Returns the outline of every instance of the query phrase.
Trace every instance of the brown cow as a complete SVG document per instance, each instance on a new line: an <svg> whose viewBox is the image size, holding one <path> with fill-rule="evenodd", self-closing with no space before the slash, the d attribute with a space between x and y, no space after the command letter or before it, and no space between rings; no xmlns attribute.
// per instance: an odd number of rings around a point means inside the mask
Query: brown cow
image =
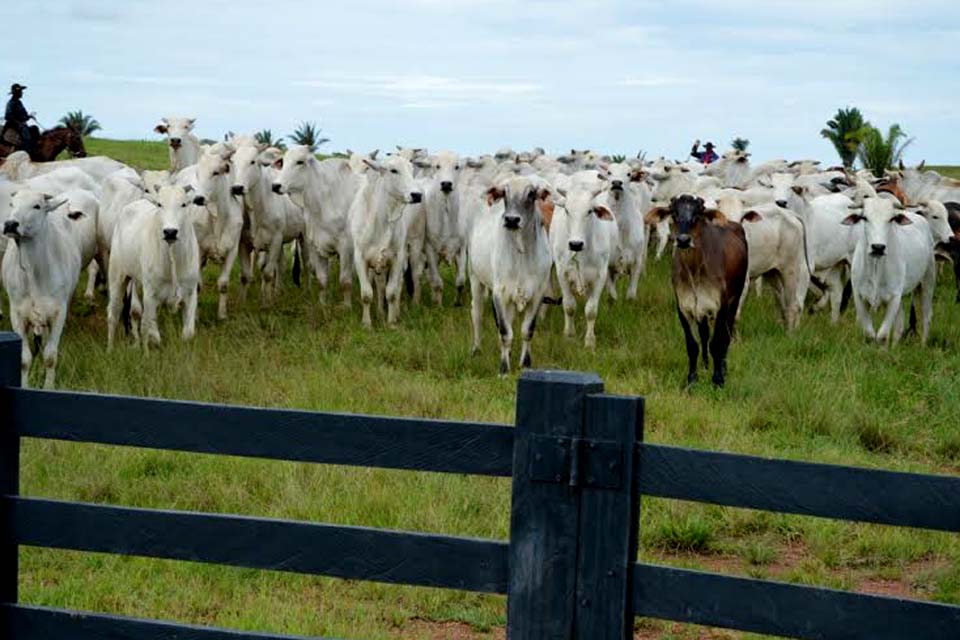
<svg viewBox="0 0 960 640"><path fill-rule="evenodd" d="M687 381L688 387L697 381L698 343L692 327L697 328L702 346L704 367L709 368L709 355L713 357L713 383L720 388L724 385L726 370L726 358L748 269L748 257L746 236L741 224L727 220L718 210L705 208L703 199L690 195L681 195L672 199L669 207L656 207L647 214L647 222L653 224L669 216L674 227L676 248L673 259L672 278L677 304L678 314L685 336L689 367Z"/></svg>

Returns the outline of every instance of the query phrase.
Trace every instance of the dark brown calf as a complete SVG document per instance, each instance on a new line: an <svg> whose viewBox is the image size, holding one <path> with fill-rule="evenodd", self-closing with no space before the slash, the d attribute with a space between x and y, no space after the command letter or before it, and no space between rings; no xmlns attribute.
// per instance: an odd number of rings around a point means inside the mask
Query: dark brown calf
<svg viewBox="0 0 960 640"><path fill-rule="evenodd" d="M704 368L709 368L709 357L713 357L713 383L720 388L725 382L726 358L747 273L747 242L743 228L739 223L728 221L718 210L705 208L703 199L690 195L682 195L672 200L669 207L656 207L648 213L647 221L654 224L667 216L672 218L676 247L673 259L672 278L676 299L679 319L685 335L688 360L687 387L697 381L697 359L702 346ZM700 346L693 331L694 325L699 335Z"/></svg>

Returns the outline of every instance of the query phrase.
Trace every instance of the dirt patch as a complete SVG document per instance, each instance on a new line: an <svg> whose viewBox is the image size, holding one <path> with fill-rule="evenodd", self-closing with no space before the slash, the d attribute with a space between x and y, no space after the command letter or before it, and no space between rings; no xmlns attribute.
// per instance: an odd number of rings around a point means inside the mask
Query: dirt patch
<svg viewBox="0 0 960 640"><path fill-rule="evenodd" d="M412 620L395 634L398 639L402 638L406 640L413 638L428 640L506 640L505 628L496 628L488 632L481 632L464 623L456 622L435 622L419 619Z"/></svg>

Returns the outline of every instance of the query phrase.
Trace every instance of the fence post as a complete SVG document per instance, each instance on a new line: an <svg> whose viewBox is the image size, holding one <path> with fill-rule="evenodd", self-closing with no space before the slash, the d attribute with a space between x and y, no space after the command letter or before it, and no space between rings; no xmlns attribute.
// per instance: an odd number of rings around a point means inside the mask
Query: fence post
<svg viewBox="0 0 960 640"><path fill-rule="evenodd" d="M508 640L570 640L574 629L580 497L576 472L570 464L571 441L580 437L583 427L585 396L603 391L602 380L597 375L563 372L536 371L523 373L518 383L513 471L510 550L510 578L508 596Z"/></svg>
<svg viewBox="0 0 960 640"><path fill-rule="evenodd" d="M7 398L0 397L0 496L16 496L19 491L19 439L11 419L11 407ZM11 520L12 510L9 504L3 504L0 508L0 602L13 603L17 601L18 585L18 549L13 537L13 528ZM7 387L19 387L21 383L21 340L17 334L3 331L0 335L0 389Z"/></svg>
<svg viewBox="0 0 960 640"><path fill-rule="evenodd" d="M638 443L642 440L644 407L643 398L594 395L586 399L584 428L585 454L581 456L583 467L580 472L585 482L581 498L577 584L577 611L574 637L578 640L627 640L633 638L632 575L638 547L640 497L638 491L636 467L639 461Z"/></svg>

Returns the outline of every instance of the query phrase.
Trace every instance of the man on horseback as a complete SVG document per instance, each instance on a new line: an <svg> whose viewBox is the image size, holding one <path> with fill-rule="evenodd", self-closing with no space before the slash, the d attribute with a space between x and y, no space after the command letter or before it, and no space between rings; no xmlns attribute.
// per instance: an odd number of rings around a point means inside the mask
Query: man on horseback
<svg viewBox="0 0 960 640"><path fill-rule="evenodd" d="M28 113L22 102L23 92L27 87L14 82L10 90L11 97L6 106L5 113L5 124L3 134L4 142L13 143L18 149L30 149L31 145L35 142L32 129L28 124L29 120L33 118L34 114ZM20 137L17 143L7 138L9 129L13 131Z"/></svg>

